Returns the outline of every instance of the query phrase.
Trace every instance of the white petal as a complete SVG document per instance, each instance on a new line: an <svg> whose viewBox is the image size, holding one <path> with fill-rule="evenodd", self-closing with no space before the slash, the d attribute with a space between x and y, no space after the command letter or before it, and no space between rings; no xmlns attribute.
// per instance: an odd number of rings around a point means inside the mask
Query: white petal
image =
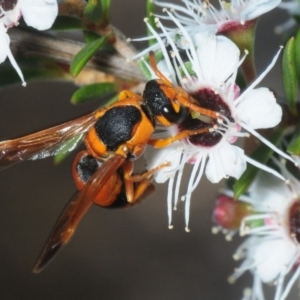
<svg viewBox="0 0 300 300"><path fill-rule="evenodd" d="M178 167L180 163L182 153L178 149L178 143L175 143L170 146L165 148L159 149L155 149L151 147L147 147L145 154L145 159L147 163L147 169L149 170L158 166L163 163L170 162L171 164L170 166L162 168L154 174L155 181L158 183L163 183L167 181L171 176L173 176L176 171L174 169Z"/></svg>
<svg viewBox="0 0 300 300"><path fill-rule="evenodd" d="M198 57L204 80L217 82L215 83L219 84L223 84L226 79L233 73L238 65L240 52L237 46L227 38L223 36L211 36L200 41L199 46L197 50Z"/></svg>
<svg viewBox="0 0 300 300"><path fill-rule="evenodd" d="M249 1L250 5L249 3L246 8L242 11L241 16L240 14L241 21L245 21L254 19L262 15L263 14L268 12L276 7L280 4L281 0L260 0L258 1Z"/></svg>
<svg viewBox="0 0 300 300"><path fill-rule="evenodd" d="M270 128L276 126L281 120L282 114L282 110L280 106L276 102L276 100L273 94L269 89L265 88L258 88L247 92L246 96L243 99L243 94L239 99L240 102L237 107L237 115L239 119L240 119L253 129L264 128Z"/></svg>
<svg viewBox="0 0 300 300"><path fill-rule="evenodd" d="M6 59L9 49L9 38L6 32L6 30L3 24L1 22L0 25L0 59L0 63L1 63Z"/></svg>
<svg viewBox="0 0 300 300"><path fill-rule="evenodd" d="M255 199L255 209L258 210L267 212L270 211L276 211L280 212L285 213L285 208L290 205L290 201L294 201L292 195L288 185L284 184L281 180L270 174L264 172L260 172L254 181L251 185L249 189L249 193L251 197L251 199Z"/></svg>
<svg viewBox="0 0 300 300"><path fill-rule="evenodd" d="M246 162L243 158L243 151L238 147L231 145L228 143L224 143L221 147L209 154L209 160L206 167L206 175L209 180L213 183L219 182L223 178L227 178L225 177L231 176L237 179L242 175L246 168Z"/></svg>
<svg viewBox="0 0 300 300"><path fill-rule="evenodd" d="M17 72L23 83L23 84L21 85L26 86L26 81L25 83L24 78L22 72L13 56L11 51L9 47L10 43L10 39L6 32L6 30L2 23L0 23L0 63L1 63L8 57L12 65Z"/></svg>
<svg viewBox="0 0 300 300"><path fill-rule="evenodd" d="M274 281L280 273L285 271L290 261L294 259L297 249L295 245L291 241L285 240L277 239L275 240L267 240L257 245L254 251L254 261L257 266L257 274L261 279L262 281L266 283Z"/></svg>
<svg viewBox="0 0 300 300"><path fill-rule="evenodd" d="M49 29L52 25L58 13L58 6L56 0L20 0L20 6L23 17L27 25L31 26L39 30L44 30Z"/></svg>

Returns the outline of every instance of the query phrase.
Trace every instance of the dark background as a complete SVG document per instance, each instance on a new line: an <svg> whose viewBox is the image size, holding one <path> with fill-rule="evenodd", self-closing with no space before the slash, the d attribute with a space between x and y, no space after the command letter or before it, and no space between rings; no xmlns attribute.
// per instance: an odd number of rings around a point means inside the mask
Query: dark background
<svg viewBox="0 0 300 300"><path fill-rule="evenodd" d="M192 198L190 225L191 233L184 232L183 204L174 215L173 230L167 228L166 200L166 185L156 187L155 193L141 204L132 209L112 211L93 206L83 220L71 242L48 267L45 271L38 275L32 274L32 268L56 220L67 201L75 191L70 172L71 165L75 152L65 162L55 167L51 158L33 162L24 162L0 173L0 299L7 299L174 299L240 299L244 288L252 285L251 276L243 276L233 287L227 283L227 278L238 264L233 261L232 254L241 241L237 236L231 243L225 242L223 235L213 236L211 232L211 216L214 199L220 186L213 185L204 178ZM20 85L0 90L0 140L17 137L49 127L82 115L96 108L97 103L73 107L69 102L70 97L76 89L75 85L62 83L29 83L25 89ZM112 22L130 37L145 35L143 20L143 1L131 1L113 0ZM285 15L280 11L275 11L262 18L259 22L257 47L258 71L263 70L269 63L283 41L273 33L272 19L277 24L283 21ZM281 93L279 62L276 69L265 80L265 85ZM135 14L134 23L131 17Z"/></svg>

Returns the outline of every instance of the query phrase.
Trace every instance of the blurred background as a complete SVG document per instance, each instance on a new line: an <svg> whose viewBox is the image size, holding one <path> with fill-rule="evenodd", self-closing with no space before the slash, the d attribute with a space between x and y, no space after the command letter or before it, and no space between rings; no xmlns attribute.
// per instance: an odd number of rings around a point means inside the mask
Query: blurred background
<svg viewBox="0 0 300 300"><path fill-rule="evenodd" d="M252 286L252 276L244 275L234 286L227 284L227 278L238 265L231 257L241 240L238 236L231 242L226 242L222 234L215 236L211 233L212 222L211 217L215 198L221 185L213 185L204 178L192 197L190 224L191 233L186 233L184 229L184 206L180 205L174 215L173 230L169 230L166 209L166 195L167 185L157 185L154 193L142 203L130 209L108 210L93 206L84 218L70 243L40 275L33 275L32 269L57 218L75 190L71 175L71 165L76 151L61 164L55 167L52 158L18 164L0 173L0 299L108 299L218 299L240 299L244 288ZM76 88L73 84L59 83L29 82L26 88L18 85L0 90L0 140L19 137L73 119L97 108L97 102L75 106L68 101ZM274 24L283 23L287 16L279 9L262 17L259 22L256 54L258 71L262 71L269 63L283 42L282 38L274 34ZM112 0L112 23L130 37L139 37L145 35L144 16L144 1L133 1ZM280 62L262 84L282 95L282 88L280 74ZM182 193L187 185L182 182ZM142 44L136 43L136 48L142 48ZM186 167L186 178L190 175Z"/></svg>

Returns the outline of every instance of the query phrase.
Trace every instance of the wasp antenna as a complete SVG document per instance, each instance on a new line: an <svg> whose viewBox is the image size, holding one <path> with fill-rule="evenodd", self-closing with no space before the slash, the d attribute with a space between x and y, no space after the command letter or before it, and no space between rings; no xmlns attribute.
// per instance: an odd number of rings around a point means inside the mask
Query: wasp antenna
<svg viewBox="0 0 300 300"><path fill-rule="evenodd" d="M164 76L158 68L156 62L155 53L152 51L150 51L149 54L149 59L150 65L156 76L160 79L168 86L169 86L173 87L172 83Z"/></svg>

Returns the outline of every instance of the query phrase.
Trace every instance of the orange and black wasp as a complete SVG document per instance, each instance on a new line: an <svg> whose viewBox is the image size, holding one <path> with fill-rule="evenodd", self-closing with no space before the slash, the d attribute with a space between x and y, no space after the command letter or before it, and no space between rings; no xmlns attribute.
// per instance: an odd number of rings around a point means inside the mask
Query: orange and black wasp
<svg viewBox="0 0 300 300"><path fill-rule="evenodd" d="M158 148L165 147L178 140L209 131L209 128L194 130L184 130L177 134L163 139L151 139L157 123L167 126L182 122L192 111L194 111L212 118L220 118L217 113L198 106L195 100L191 97L180 87L174 86L157 68L154 53L150 53L149 58L150 65L158 79L149 81L146 85L142 96L127 90L120 92L118 99L115 103L84 116L54 127L16 139L0 142L0 166L4 167L21 161L42 158L55 154L62 144L74 137L82 135L87 151L76 157L73 166L73 177L79 190L66 206L53 229L41 255L34 268L35 273L40 272L61 248L68 243L78 224L93 202L102 206L111 206L118 201L121 192L128 203L132 204L143 195L150 183L150 178L153 173L168 164L161 165L140 175L132 175L133 169L133 160L141 156L147 144ZM114 192L109 191L111 185L116 186Z"/></svg>

